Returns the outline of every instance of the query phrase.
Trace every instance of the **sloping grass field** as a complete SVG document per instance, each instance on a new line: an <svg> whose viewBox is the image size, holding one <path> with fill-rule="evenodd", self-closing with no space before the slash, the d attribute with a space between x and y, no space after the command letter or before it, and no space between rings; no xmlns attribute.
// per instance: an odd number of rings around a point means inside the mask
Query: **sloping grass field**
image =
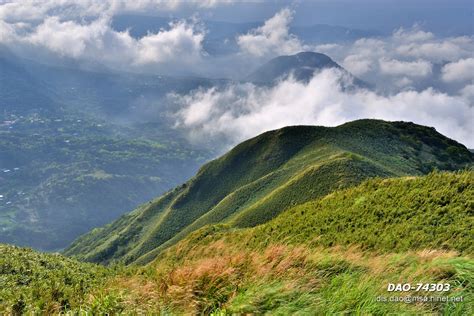
<svg viewBox="0 0 474 316"><path fill-rule="evenodd" d="M403 122L388 122L373 120L359 120L331 128L308 126L293 126L265 133L240 144L223 156L204 165L195 176L187 182L155 200L143 205L133 212L108 225L94 230L76 240L64 253L85 261L105 263L116 262L145 264L151 261L164 250L180 241L190 233L207 225L223 223L236 227L252 227L268 222L286 210L313 200L323 197L332 192L357 185L368 178L385 177L415 176L425 174L434 169L443 170L458 170L472 165L474 157L464 146L443 136L431 128ZM375 220L384 216L384 210L377 209L367 220ZM371 206L362 200L366 197L361 197L358 212ZM400 222L411 214L400 214L393 219ZM361 233L362 227L352 227L354 234ZM299 209L294 212L304 213L305 209ZM383 222L380 227L390 223ZM301 220L307 219L298 215Z"/></svg>
<svg viewBox="0 0 474 316"><path fill-rule="evenodd" d="M0 291L1 312L28 311L89 311L95 313L159 313L173 315L209 314L218 315L246 314L297 315L339 314L382 315L472 315L473 298L474 264L472 243L474 218L474 171L467 170L456 172L435 172L425 176L367 180L355 187L339 190L326 196L288 209L267 223L252 228L239 228L228 224L208 225L192 233L181 241L158 254L156 259L144 266L114 267L105 268L97 265L82 263L56 255L44 255L13 247L2 247L0 280L16 291ZM449 284L449 292L425 291L387 292L388 283ZM26 275L30 280L21 280Z"/></svg>

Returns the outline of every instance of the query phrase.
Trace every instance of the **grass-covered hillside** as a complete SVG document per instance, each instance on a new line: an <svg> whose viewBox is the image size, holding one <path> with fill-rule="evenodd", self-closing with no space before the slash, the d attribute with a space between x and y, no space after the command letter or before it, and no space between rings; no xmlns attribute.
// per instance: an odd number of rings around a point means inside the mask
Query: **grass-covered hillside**
<svg viewBox="0 0 474 316"><path fill-rule="evenodd" d="M170 315L212 314L217 315L260 314L283 315L334 315L338 314L381 315L472 315L474 271L472 240L473 227L474 171L454 172L435 172L425 176L367 180L355 187L340 190L285 211L269 222L252 228L236 228L226 224L211 225L201 228L159 254L150 264L140 267L104 267L65 258L59 255L45 255L14 247L0 246L0 313L31 312L87 311L94 313L158 313ZM402 292L387 292L388 283L431 283L450 284L450 290L443 292L416 291ZM407 302L410 297L446 297L444 302ZM394 297L401 298L406 302L380 302L381 298L389 299Z"/></svg>
<svg viewBox="0 0 474 316"><path fill-rule="evenodd" d="M208 226L193 233L183 240L160 254L157 259L134 275L119 278L109 290L132 304L126 306L125 310L167 311L172 314L207 314L218 311L221 315L252 314L291 315L333 315L337 314L382 315L391 314L420 315L436 314L449 315L472 315L474 271L472 240L473 227L474 175L472 171L454 173L436 172L427 176L369 180L356 187L337 191L325 197L285 211L270 222L254 228L237 229L226 225ZM387 292L388 283L449 283L451 288L445 292ZM399 297L426 296L444 296L462 301L429 303L377 302L377 297Z"/></svg>
<svg viewBox="0 0 474 316"><path fill-rule="evenodd" d="M290 127L265 133L239 145L225 155L203 166L195 177L184 184L102 228L94 230L75 241L64 253L87 261L108 262L118 260L128 263L134 262L141 263L150 261L164 249L174 244L190 233L208 224L224 223L234 227L250 227L267 222L285 210L324 196L336 190L356 185L367 178L420 175L435 169L455 170L471 165L474 160L473 155L464 146L437 133L434 129L410 123L369 120L359 120L333 128L304 126Z"/></svg>

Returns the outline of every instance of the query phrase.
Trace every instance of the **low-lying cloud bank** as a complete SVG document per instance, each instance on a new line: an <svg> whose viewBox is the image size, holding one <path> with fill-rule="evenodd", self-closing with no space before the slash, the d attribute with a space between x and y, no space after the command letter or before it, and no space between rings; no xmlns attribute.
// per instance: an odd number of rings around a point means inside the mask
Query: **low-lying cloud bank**
<svg viewBox="0 0 474 316"><path fill-rule="evenodd" d="M359 90L350 92L341 90L341 80L345 80L340 72L334 69L327 69L314 76L310 82L302 83L289 78L272 87L260 87L250 84L235 84L220 90L216 89L200 90L185 96L172 95L173 100L183 109L175 114L177 127L188 130L190 137L196 141L223 138L231 145L268 130L275 129L290 125L314 125L335 126L351 120L366 118L382 119L393 121L402 120L435 127L440 132L470 147L474 147L473 130L474 109L467 98L462 96L452 96L438 92L430 88L423 91L404 91L385 96L366 90Z"/></svg>

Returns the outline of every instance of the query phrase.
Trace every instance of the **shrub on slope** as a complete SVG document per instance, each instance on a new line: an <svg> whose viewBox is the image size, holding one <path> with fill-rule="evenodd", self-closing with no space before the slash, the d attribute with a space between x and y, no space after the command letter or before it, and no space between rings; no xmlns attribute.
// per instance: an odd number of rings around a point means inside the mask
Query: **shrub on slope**
<svg viewBox="0 0 474 316"><path fill-rule="evenodd" d="M101 266L76 261L57 254L44 254L28 249L0 244L0 314L5 315L11 314L16 315L31 313L55 314L71 310L100 311L96 308L104 303L97 300L89 300L91 293L104 285L108 277L112 275L111 270Z"/></svg>

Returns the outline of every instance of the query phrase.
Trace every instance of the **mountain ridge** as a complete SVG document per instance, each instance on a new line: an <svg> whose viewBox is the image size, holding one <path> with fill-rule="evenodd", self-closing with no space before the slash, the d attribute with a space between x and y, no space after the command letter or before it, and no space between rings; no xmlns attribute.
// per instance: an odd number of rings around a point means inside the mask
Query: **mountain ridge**
<svg viewBox="0 0 474 316"><path fill-rule="evenodd" d="M236 227L247 227L264 223L289 208L323 196L335 190L355 185L367 178L415 175L420 175L435 169L454 170L468 166L474 161L474 156L462 145L441 135L432 128L404 122L387 122L376 120L358 120L332 128L304 126L288 127L264 133L240 144L221 157L206 164L189 181L106 226L98 229L77 239L64 253L83 260L104 263L118 260L127 263L150 261L163 250L182 239L190 232L211 223L228 223Z"/></svg>

